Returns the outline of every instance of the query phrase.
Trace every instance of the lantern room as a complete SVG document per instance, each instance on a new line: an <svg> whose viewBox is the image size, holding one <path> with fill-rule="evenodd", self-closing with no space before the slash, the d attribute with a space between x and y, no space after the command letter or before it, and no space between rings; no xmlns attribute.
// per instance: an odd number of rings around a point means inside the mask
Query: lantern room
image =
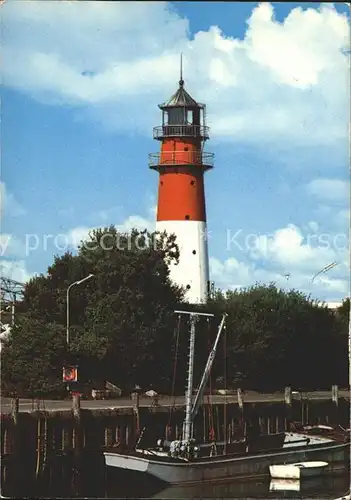
<svg viewBox="0 0 351 500"><path fill-rule="evenodd" d="M160 140L170 137L193 137L204 141L209 139L209 129L206 125L206 108L204 104L197 103L184 88L184 82L181 78L179 82L179 87L169 100L158 107L162 110L162 126L154 127L154 138Z"/></svg>

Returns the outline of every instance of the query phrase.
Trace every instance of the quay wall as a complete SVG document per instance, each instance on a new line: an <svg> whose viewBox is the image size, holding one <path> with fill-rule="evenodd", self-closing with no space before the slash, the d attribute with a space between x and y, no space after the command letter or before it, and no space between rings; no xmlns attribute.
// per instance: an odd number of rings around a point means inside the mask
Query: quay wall
<svg viewBox="0 0 351 500"><path fill-rule="evenodd" d="M37 409L30 411L19 411L18 400L13 400L10 413L1 413L1 475L2 495L11 497L36 496L50 496L48 492L55 491L56 497L67 496L74 490L80 496L100 496L101 492L95 491L98 485L103 483L105 471L102 449L111 446L121 450L133 447L141 429L146 428L145 438L152 446L158 438L174 439L181 434L184 412L182 406L171 408L155 402L149 406L139 406L137 400L128 407L95 409L81 409L79 398L74 396L71 411L63 410L58 411ZM292 422L297 421L306 424L320 424L349 426L349 401L344 398L337 397L333 396L326 400L301 398L291 398L291 392L286 391L285 400L276 402L244 402L245 395L238 394L238 403L212 404L205 403L200 410L195 423L195 435L200 440L210 441L211 428L216 440L240 438L245 434L245 427L254 417L258 420L262 434L268 434L289 430Z"/></svg>

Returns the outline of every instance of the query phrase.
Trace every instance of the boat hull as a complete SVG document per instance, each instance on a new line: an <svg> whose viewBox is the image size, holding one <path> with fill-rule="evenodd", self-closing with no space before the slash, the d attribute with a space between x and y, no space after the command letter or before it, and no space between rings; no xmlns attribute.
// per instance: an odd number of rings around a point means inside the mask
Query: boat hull
<svg viewBox="0 0 351 500"><path fill-rule="evenodd" d="M334 471L343 470L348 466L350 453L349 443L328 443L314 446L274 451L266 453L249 454L242 456L229 456L209 457L188 462L180 460L173 460L168 457L163 458L144 456L137 454L121 454L110 452L104 452L105 462L108 467L131 470L149 475L171 485L188 484L216 480L220 480L231 477L243 478L256 477L260 475L269 475L269 466L284 463L300 462L310 460L322 460L328 462L327 471Z"/></svg>

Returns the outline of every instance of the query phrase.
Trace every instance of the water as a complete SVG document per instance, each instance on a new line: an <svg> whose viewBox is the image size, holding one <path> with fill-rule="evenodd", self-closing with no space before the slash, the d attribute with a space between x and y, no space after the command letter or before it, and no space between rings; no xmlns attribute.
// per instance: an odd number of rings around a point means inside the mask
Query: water
<svg viewBox="0 0 351 500"><path fill-rule="evenodd" d="M128 499L137 498L162 499L247 499L308 499L331 500L344 495L348 491L350 479L348 471L334 475L328 475L323 478L312 478L301 481L300 487L296 492L296 483L287 486L291 489L277 490L281 482L272 482L269 477L246 480L227 479L220 482L204 483L194 486L182 486L167 487L145 475L141 476L129 471L123 471L105 467L103 454L99 452L90 452L79 456L71 457L56 456L55 460L51 460L36 479L32 475L19 477L24 471L20 464L13 464L3 476L1 492L3 496L19 498L27 497L48 498L120 498Z"/></svg>
<svg viewBox="0 0 351 500"><path fill-rule="evenodd" d="M228 478L225 482L203 483L196 486L190 486L162 488L146 478L142 482L133 477L133 473L126 472L120 473L108 468L106 476L105 498L122 498L179 499L183 500L188 499L246 499L310 499L315 498L321 500L334 499L343 495L348 491L350 479L348 473L341 474L319 478L311 478L301 482L299 491L289 490L271 491L282 483L273 482L269 477L261 479L253 479L242 481ZM288 485L289 488L296 487L296 483Z"/></svg>

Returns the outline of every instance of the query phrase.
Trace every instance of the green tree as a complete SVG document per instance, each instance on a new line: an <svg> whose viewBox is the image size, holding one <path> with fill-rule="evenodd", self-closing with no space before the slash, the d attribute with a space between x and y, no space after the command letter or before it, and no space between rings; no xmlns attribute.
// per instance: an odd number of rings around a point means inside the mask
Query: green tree
<svg viewBox="0 0 351 500"><path fill-rule="evenodd" d="M348 353L349 331L350 305L350 298L346 298L342 303L340 307L335 310L335 332L333 346L334 369L336 376L336 383L346 388L349 384L348 375L349 377L349 360Z"/></svg>
<svg viewBox="0 0 351 500"><path fill-rule="evenodd" d="M2 353L2 383L5 393L13 393L35 397L56 393L62 390L62 368L65 354L64 335L64 329L62 325L31 319L22 314L20 321L11 331L11 336Z"/></svg>
<svg viewBox="0 0 351 500"><path fill-rule="evenodd" d="M347 351L349 301L345 301L340 309L334 312L297 290L284 291L271 284L267 286L259 283L246 289L225 292L217 291L206 306L192 306L184 303L184 291L169 280L169 263L176 262L179 256L175 237L162 234L133 231L129 234L119 232L113 227L93 231L81 245L76 256L70 253L55 257L46 274L33 279L26 285L23 302L20 306L21 318L2 354L2 386L8 391L14 387L23 394L50 394L62 390L61 374L62 366L66 361L79 363L80 380L107 380L127 390L138 384L145 388L151 385L158 391L170 392L173 374L177 333L177 319L174 314L175 308L212 312L216 317L211 321L201 318L196 328L195 386L199 382L223 312L227 312L226 333L222 338L212 372L212 381L224 385L224 366L226 366L226 385L265 391L281 390L286 384L298 389L328 388L334 383L347 386L348 364ZM184 393L189 337L189 322L182 316L180 323L178 354L176 362L176 393ZM70 290L70 348L68 354L65 347L66 291L70 284L93 272L94 278Z"/></svg>
<svg viewBox="0 0 351 500"><path fill-rule="evenodd" d="M340 330L336 324L335 317L332 311L295 289L288 292L279 289L273 284L268 286L257 284L249 289L223 293L217 292L211 302L214 309L228 312L227 329L227 376L229 384L268 391L281 389L286 385L292 385L299 389L326 388L336 382L337 374L336 365L339 361L335 348L336 333ZM216 362L217 377L221 374L223 363Z"/></svg>
<svg viewBox="0 0 351 500"><path fill-rule="evenodd" d="M3 379L5 383L18 384L22 391L29 392L40 386L44 390L54 390L54 379L60 385L62 365L66 360L79 362L81 378L89 379L96 378L109 380L124 388L130 388L135 384L162 386L169 385L171 368L168 362L172 355L173 344L174 306L182 300L184 292L170 281L168 263L178 259L178 249L174 237L163 234L133 231L129 234L119 233L114 226L100 230L93 231L87 240L81 243L77 256L69 253L55 259L46 276L42 275L31 280L25 287L21 322L15 330L10 343L3 353ZM66 301L67 286L92 272L95 277L81 285L73 287L70 294L70 342L69 356L56 346L58 341L63 347L65 343ZM33 378L37 368L30 368L30 363L34 366L41 364L36 383ZM21 359L26 360L20 368Z"/></svg>

